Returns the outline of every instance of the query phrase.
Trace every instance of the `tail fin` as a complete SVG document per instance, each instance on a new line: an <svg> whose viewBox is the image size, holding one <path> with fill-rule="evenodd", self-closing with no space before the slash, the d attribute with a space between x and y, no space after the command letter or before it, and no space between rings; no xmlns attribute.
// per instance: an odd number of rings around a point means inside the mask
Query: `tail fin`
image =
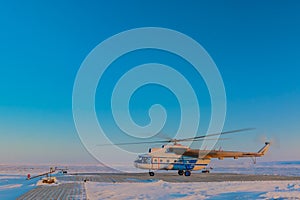
<svg viewBox="0 0 300 200"><path fill-rule="evenodd" d="M270 142L265 142L265 146L257 152L261 155L264 155L269 149L270 146Z"/></svg>

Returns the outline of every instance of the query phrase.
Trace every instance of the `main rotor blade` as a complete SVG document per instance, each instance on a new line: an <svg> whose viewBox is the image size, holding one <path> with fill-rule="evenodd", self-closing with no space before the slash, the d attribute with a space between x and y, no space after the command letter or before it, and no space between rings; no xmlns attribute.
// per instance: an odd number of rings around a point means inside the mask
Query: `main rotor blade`
<svg viewBox="0 0 300 200"><path fill-rule="evenodd" d="M203 138L215 136L220 135L230 134L233 133L247 131L256 129L254 128L243 128L245 129L240 129L229 131L222 132L218 133L210 134L199 136L194 137L190 138L178 139L175 141L179 142L184 141L188 141L197 139L201 139Z"/></svg>
<svg viewBox="0 0 300 200"><path fill-rule="evenodd" d="M215 138L206 138L209 137L220 135L222 135L246 131L253 130L256 128L247 128L243 129L240 129L229 131L222 132L218 133L210 134L199 136L189 138L177 139L161 140L155 141L137 142L120 143L110 144L100 144L96 146L102 146L123 145L132 145L145 144L162 143L169 143L174 142L174 143L178 142L191 141L211 140L225 140L228 138L222 138L219 139Z"/></svg>
<svg viewBox="0 0 300 200"><path fill-rule="evenodd" d="M195 142L199 141L210 140L229 140L232 138L217 138L219 139L215 138L209 138L205 139L202 138L198 139L194 139L189 141L195 141ZM184 142L184 141L183 140L183 142Z"/></svg>
<svg viewBox="0 0 300 200"><path fill-rule="evenodd" d="M120 145L133 145L144 144L159 143L167 143L176 142L179 140L175 140L176 139L172 140L158 141L139 142L135 142L123 143L107 144L100 144L96 146L105 146ZM206 139L198 138L200 139L186 140L184 141L194 141L209 140L228 140L231 138L218 138L220 139L214 138L210 138Z"/></svg>
<svg viewBox="0 0 300 200"><path fill-rule="evenodd" d="M120 145L131 145L140 144L144 144L159 143L169 143L172 141L168 140L163 140L165 141L161 140L163 141L155 141L139 142L134 142L122 143L102 144L96 145L99 146L105 146Z"/></svg>

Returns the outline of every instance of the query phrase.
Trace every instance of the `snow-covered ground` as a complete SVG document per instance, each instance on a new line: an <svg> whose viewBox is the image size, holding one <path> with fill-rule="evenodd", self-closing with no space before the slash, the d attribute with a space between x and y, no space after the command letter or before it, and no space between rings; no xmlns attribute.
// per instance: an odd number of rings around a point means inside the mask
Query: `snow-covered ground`
<svg viewBox="0 0 300 200"><path fill-rule="evenodd" d="M34 165L26 164L20 165L4 164L0 164L0 200L14 200L18 197L36 187L40 178L30 180L26 180L28 174L33 176L47 172L50 170L50 166L48 165ZM114 172L114 170L109 169L106 167L99 165L94 165L86 164L84 165L74 165L70 166L62 165L55 165L51 166L52 167L58 166L60 168L68 168L68 171L73 173L82 172Z"/></svg>
<svg viewBox="0 0 300 200"><path fill-rule="evenodd" d="M212 172L217 173L224 173L231 172L229 173L251 174L274 175L295 176L300 176L300 161L287 161L265 162L258 162L255 164L250 160L213 160L210 165L210 167L214 167L213 168Z"/></svg>
<svg viewBox="0 0 300 200"><path fill-rule="evenodd" d="M89 199L94 200L99 199L163 199L180 199L184 200L201 199L276 199L300 199L300 181L283 181L245 182L213 182L207 183L203 182L191 183L170 183L162 181L156 181L158 182L136 183L104 183L86 182L86 191Z"/></svg>
<svg viewBox="0 0 300 200"><path fill-rule="evenodd" d="M99 183L87 182L86 187L90 199L172 199L254 199L300 199L300 181L264 182L237 182L193 183L169 183L160 181L149 182L127 183ZM38 179L26 180L27 174L35 175L49 171L49 165L0 165L0 200L4 199L6 200L15 199L30 190L37 186ZM214 168L211 172L216 173L221 172L255 174L271 174L295 176L300 176L300 161L289 162L260 162L255 165L250 161L244 161L226 160L224 161L213 161L210 166ZM83 165L65 166L61 168L67 167L69 172L112 172L115 171L99 165ZM126 165L124 169L136 170L131 166ZM173 171L159 173L177 173Z"/></svg>
<svg viewBox="0 0 300 200"><path fill-rule="evenodd" d="M0 175L0 199L6 200L15 199L21 195L34 188L35 186L36 188L36 180L27 180L26 181L25 176L15 175Z"/></svg>

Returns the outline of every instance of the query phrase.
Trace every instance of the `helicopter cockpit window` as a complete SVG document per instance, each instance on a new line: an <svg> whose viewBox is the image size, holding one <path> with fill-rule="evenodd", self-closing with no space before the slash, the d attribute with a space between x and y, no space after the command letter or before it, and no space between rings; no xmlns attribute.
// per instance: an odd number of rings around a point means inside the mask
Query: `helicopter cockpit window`
<svg viewBox="0 0 300 200"><path fill-rule="evenodd" d="M149 164L150 162L150 157L143 156L139 156L137 160L136 161L136 162L144 164Z"/></svg>
<svg viewBox="0 0 300 200"><path fill-rule="evenodd" d="M143 157L142 159L142 163L146 164L150 163L150 158L148 157Z"/></svg>

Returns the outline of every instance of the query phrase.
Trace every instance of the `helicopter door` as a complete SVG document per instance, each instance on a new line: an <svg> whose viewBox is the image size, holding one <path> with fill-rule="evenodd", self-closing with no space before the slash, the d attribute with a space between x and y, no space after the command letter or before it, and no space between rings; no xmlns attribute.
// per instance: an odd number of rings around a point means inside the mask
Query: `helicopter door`
<svg viewBox="0 0 300 200"><path fill-rule="evenodd" d="M154 169L159 169L160 167L160 158L158 157L153 157L151 160L151 168Z"/></svg>

